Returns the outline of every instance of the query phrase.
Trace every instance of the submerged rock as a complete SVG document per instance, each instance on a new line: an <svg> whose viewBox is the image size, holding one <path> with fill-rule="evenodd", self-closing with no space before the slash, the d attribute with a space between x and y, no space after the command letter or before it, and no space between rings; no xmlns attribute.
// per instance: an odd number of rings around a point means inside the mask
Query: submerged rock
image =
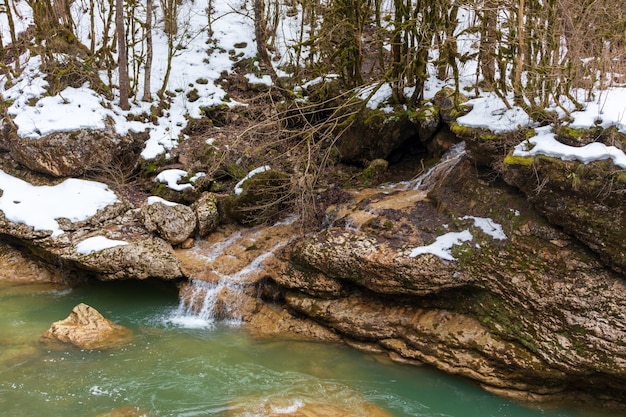
<svg viewBox="0 0 626 417"><path fill-rule="evenodd" d="M49 329L44 333L41 339L44 342L50 342L55 341L71 344L82 349L102 349L112 347L129 342L133 335L131 330L122 326L116 324L105 318L95 309L87 304L81 303L74 307L68 318L53 323Z"/></svg>
<svg viewBox="0 0 626 417"><path fill-rule="evenodd" d="M138 407L124 406L111 411L99 414L95 417L151 417L152 414Z"/></svg>
<svg viewBox="0 0 626 417"><path fill-rule="evenodd" d="M337 404L332 404L319 401L314 401L310 399L290 398L265 398L261 399L252 399L233 404L229 408L227 416L232 417L244 417L253 415L259 417L279 417L283 416L298 417L391 417L391 414L376 406L361 399L354 398L347 405Z"/></svg>

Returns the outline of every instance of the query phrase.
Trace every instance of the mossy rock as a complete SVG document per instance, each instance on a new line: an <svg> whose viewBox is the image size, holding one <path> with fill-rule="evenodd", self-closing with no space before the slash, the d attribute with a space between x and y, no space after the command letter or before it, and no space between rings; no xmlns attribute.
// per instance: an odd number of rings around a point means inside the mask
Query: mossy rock
<svg viewBox="0 0 626 417"><path fill-rule="evenodd" d="M384 174L387 170L389 164L386 160L382 159L375 159L358 175L358 179L361 185L367 187L374 186L380 184Z"/></svg>
<svg viewBox="0 0 626 417"><path fill-rule="evenodd" d="M418 126L412 122L405 108L399 107L394 111L390 113L377 109L366 109L360 113L350 126L343 133L336 143L342 162L362 164L366 161L371 161L377 159L388 159L393 152L409 141L418 139Z"/></svg>
<svg viewBox="0 0 626 417"><path fill-rule="evenodd" d="M231 194L224 202L224 211L227 217L241 224L248 225L253 225L265 223L273 220L288 207L289 195L291 183L291 178L288 174L275 170L269 170L258 173L244 181L240 186L241 192Z"/></svg>
<svg viewBox="0 0 626 417"><path fill-rule="evenodd" d="M420 108L410 114L409 117L412 122L418 126L419 139L424 143L428 142L435 134L441 124L441 120L439 107L433 105L429 105Z"/></svg>
<svg viewBox="0 0 626 417"><path fill-rule="evenodd" d="M445 87L436 93L433 99L435 106L439 109L440 117L444 122L449 124L455 122L456 119L468 113L471 109L471 107L464 104L468 101L467 97L450 87Z"/></svg>

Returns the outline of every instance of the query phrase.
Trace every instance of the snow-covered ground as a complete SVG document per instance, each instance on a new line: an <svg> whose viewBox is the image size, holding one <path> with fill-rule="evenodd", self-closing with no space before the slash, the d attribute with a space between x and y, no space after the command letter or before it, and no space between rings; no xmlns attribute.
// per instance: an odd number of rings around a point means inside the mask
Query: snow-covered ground
<svg viewBox="0 0 626 417"><path fill-rule="evenodd" d="M213 0L211 15L207 15L207 2L185 0L181 3L178 21L181 36L176 41L180 46L173 59L171 75L166 89L173 93L170 106L155 124L128 120L128 115L151 114L150 104L133 97L130 111L121 111L118 97L110 101L95 92L86 84L79 88L68 87L57 95L47 96L48 83L40 69L41 59L27 53L20 58L23 70L20 76L10 81L4 76L0 76L0 94L9 103L8 114L13 116L22 140L35 140L52 132L85 129L103 129L105 119L113 120L118 133L149 130L149 135L142 156L147 160L168 152L184 139L182 132L189 118L200 118L203 107L218 105L236 106L245 105L231 100L218 81L223 72L232 73L233 58L254 60L256 49L254 35L252 3L244 0ZM117 201L116 195L102 184L70 179L55 187L36 187L0 171L0 208L8 220L27 224L38 230L51 230L55 236L62 233L56 220L62 216L77 221L89 217L102 207ZM585 163L601 159L610 159L619 167L626 168L626 157L621 149L597 143L577 148L557 143L549 126L536 129L537 135L528 141L534 145L530 150L525 141L514 150L516 155L548 155L569 160L575 159ZM459 124L502 132L533 124L530 117L520 108L507 109L499 98L492 94L485 94L470 101L474 109L458 120ZM598 93L593 101L584 103L584 110L571 112L571 127L614 126L626 134L626 88L612 88ZM293 50L288 47L300 40L301 25L299 12L288 16L285 9L282 14L275 44L276 69L280 73L281 65L293 58ZM167 65L167 39L162 30L154 30L154 58L151 81L152 99L157 102L157 91L161 88ZM450 242L470 240L472 235L462 234L437 241L431 249L417 248L412 253L435 253L444 258L449 257ZM32 24L32 13L25 0L15 2L19 14L15 22L18 32ZM88 15L75 4L77 32L83 43L89 44ZM155 179L175 189L192 186L177 184L186 172L170 171ZM370 106L383 108L392 91L384 84L371 99ZM468 62L462 65L461 81L475 82L475 64ZM445 83L432 77L425 89L425 98L431 98ZM6 17L3 13L0 17L0 28L5 46L10 40ZM460 51L469 50L474 40L469 34L458 42ZM253 83L269 83L268 78L250 74L246 77ZM142 74L137 79L137 98L143 93ZM192 101L187 96L192 89L196 91L197 99ZM470 15L461 10L460 17L470 19ZM209 21L213 32L211 37L208 28ZM362 95L367 96L368 89L364 89ZM96 240L96 244L111 244ZM164 23L157 19L157 27ZM82 250L90 252L90 245Z"/></svg>

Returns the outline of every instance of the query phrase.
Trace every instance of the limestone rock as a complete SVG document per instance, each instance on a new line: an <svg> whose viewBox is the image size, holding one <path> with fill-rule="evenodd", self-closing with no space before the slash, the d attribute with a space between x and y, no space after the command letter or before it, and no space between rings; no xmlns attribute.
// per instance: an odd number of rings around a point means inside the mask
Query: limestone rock
<svg viewBox="0 0 626 417"><path fill-rule="evenodd" d="M622 321L626 314L626 279L608 269L586 248L538 215L527 200L514 189L501 181L486 182L477 177L473 163L461 162L423 201L406 192L368 193L347 209L336 208L332 226L297 243L290 254L292 267L307 272L304 279L285 267L282 278L275 279L283 288L287 305L301 314L326 325L343 337L383 348L394 355L432 365L445 371L473 378L492 391L517 399L552 400L573 399L626 408L626 330ZM451 248L454 260L445 260L428 253L409 258L411 248L428 245L438 236L463 229L471 232L472 240ZM496 239L471 218L489 219L489 224L501 226L506 239ZM334 282L338 289L319 291L333 286L318 280L317 273Z"/></svg>
<svg viewBox="0 0 626 417"><path fill-rule="evenodd" d="M504 178L510 184L519 188L542 214L552 223L561 227L568 233L579 239L598 254L610 267L619 272L626 273L626 252L623 247L626 236L626 201L623 196L626 191L626 176L616 173L615 167L610 161L598 161L587 164L542 156L533 158L507 158L503 167Z"/></svg>
<svg viewBox="0 0 626 417"><path fill-rule="evenodd" d="M42 342L58 341L71 344L82 349L87 349L91 350L108 348L128 342L132 336L132 331L122 326L116 324L105 318L95 309L87 304L81 303L74 307L69 316L65 319L60 321L54 322L48 330L42 335Z"/></svg>
<svg viewBox="0 0 626 417"><path fill-rule="evenodd" d="M427 143L433 136L441 124L441 121L438 107L432 105L428 105L418 109L415 113L410 116L411 121L418 126L418 130L419 138L422 143Z"/></svg>
<svg viewBox="0 0 626 417"><path fill-rule="evenodd" d="M120 407L113 410L112 411L99 414L95 417L151 417L152 414L138 407L124 406L125 407Z"/></svg>
<svg viewBox="0 0 626 417"><path fill-rule="evenodd" d="M196 214L198 229L198 234L203 237L206 236L215 230L219 224L220 219L219 216L218 203L216 195L211 193L204 193L192 206Z"/></svg>
<svg viewBox="0 0 626 417"><path fill-rule="evenodd" d="M168 204L160 202L156 202L152 204L146 204L142 207L141 216L143 223L148 231L155 232L161 237L173 245L181 244L193 234L196 228L196 217L194 212L190 207L180 204Z"/></svg>
<svg viewBox="0 0 626 417"><path fill-rule="evenodd" d="M57 177L69 177L82 175L87 171L101 171L104 175L111 166L116 165L130 167L134 166L143 142L141 135L134 135L120 136L115 133L113 125L103 130L85 130L69 132L58 132L50 134L38 139L24 140L17 138L10 141L9 145L11 156L14 160L34 171Z"/></svg>
<svg viewBox="0 0 626 417"><path fill-rule="evenodd" d="M136 238L124 245L115 246L87 254L67 254L66 259L73 261L77 267L84 270L96 272L100 280L159 278L165 280L180 278L183 274L178 259L174 254L170 245L160 238L148 236L144 236L140 238Z"/></svg>

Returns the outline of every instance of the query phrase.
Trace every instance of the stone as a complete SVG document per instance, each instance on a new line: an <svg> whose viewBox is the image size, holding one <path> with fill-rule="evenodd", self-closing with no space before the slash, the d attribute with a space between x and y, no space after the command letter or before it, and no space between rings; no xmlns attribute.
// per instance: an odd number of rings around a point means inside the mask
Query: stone
<svg viewBox="0 0 626 417"><path fill-rule="evenodd" d="M111 167L115 165L132 169L136 163L145 138L145 134L132 134L121 136L115 133L114 126L110 125L103 130L84 130L68 132L55 132L37 139L23 140L15 136L10 135L9 146L11 157L24 166L33 171L57 177L73 177L82 175L87 171L94 171L104 175L116 175Z"/></svg>
<svg viewBox="0 0 626 417"><path fill-rule="evenodd" d="M95 309L87 304L81 303L74 307L68 318L53 323L49 329L45 332L41 338L42 342L52 342L54 341L71 344L79 348L91 350L98 349L105 349L124 344L130 341L133 335L131 330L120 325L116 324L105 318Z"/></svg>
<svg viewBox="0 0 626 417"><path fill-rule="evenodd" d="M125 407L120 407L113 410L112 411L99 414L95 417L151 417L152 414L138 407L128 406L123 406Z"/></svg>
<svg viewBox="0 0 626 417"><path fill-rule="evenodd" d="M165 280L171 280L183 277L180 263L172 250L171 245L157 237L143 236L136 237L125 245L116 246L85 255L73 253L65 255L66 260L72 260L75 266L83 270L96 272L99 279L104 281L120 279L138 279L157 278Z"/></svg>
<svg viewBox="0 0 626 417"><path fill-rule="evenodd" d="M416 112L410 116L411 121L418 126L418 132L421 143L426 143L431 140L441 123L441 121L438 107L431 105L427 105L416 110Z"/></svg>
<svg viewBox="0 0 626 417"><path fill-rule="evenodd" d="M436 93L433 99L433 103L439 110L439 114L442 121L449 124L455 121L459 117L467 113L471 110L471 107L464 104L468 101L467 97L460 93L455 92L454 88L450 87L445 87Z"/></svg>
<svg viewBox="0 0 626 417"><path fill-rule="evenodd" d="M212 193L205 193L191 206L195 212L197 220L198 232L199 236L204 237L208 235L218 227L220 221L220 217L218 207L218 201L216 195Z"/></svg>
<svg viewBox="0 0 626 417"><path fill-rule="evenodd" d="M401 109L391 113L387 113L378 109L365 109L347 129L343 131L336 144L341 160L350 163L363 164L376 159L388 159L392 153L406 143L411 141L419 143L417 126L410 118L405 110Z"/></svg>
<svg viewBox="0 0 626 417"><path fill-rule="evenodd" d="M171 244L176 245L181 244L193 234L196 228L196 216L192 208L181 204L167 204L160 202L156 202L151 204L146 204L142 207L140 215L144 225L148 231L157 233L161 237Z"/></svg>
<svg viewBox="0 0 626 417"><path fill-rule="evenodd" d="M309 399L293 398L285 397L254 399L256 398L245 399L234 403L229 406L228 417L243 417L252 415L262 417L279 417L283 416L298 417L391 417L391 414L377 406L355 396L349 400L344 400L346 404L338 403L330 403L331 398L319 401Z"/></svg>

